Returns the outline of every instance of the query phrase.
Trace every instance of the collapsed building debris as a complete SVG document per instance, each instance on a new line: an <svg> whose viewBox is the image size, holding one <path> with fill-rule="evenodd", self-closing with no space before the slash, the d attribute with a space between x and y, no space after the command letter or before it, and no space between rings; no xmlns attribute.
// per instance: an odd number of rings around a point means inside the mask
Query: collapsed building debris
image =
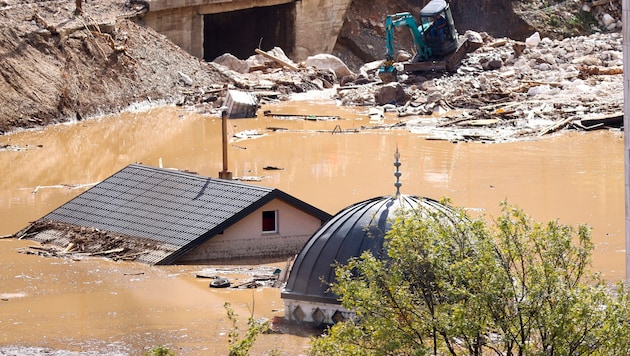
<svg viewBox="0 0 630 356"><path fill-rule="evenodd" d="M595 116L617 116L622 110L622 37L620 33L598 34L554 40L534 34L524 42L503 38L497 39L481 32L482 46L465 57L456 73L401 73L395 83L382 83L376 74L379 64L367 63L357 75L353 73L340 79L332 75L336 89L330 96L341 105L374 107L385 113L385 107L394 107L401 121L389 126L380 120L373 120L376 126L361 128L404 128L432 139L448 140L453 142L468 141L500 142L536 138L564 129L589 130L614 127L620 127L622 120L586 121ZM323 57L310 63L319 63L321 68L310 67L302 63L286 70L278 67L278 61L291 63L280 49L274 49L272 56L282 59L274 60L248 59L250 64L233 68L257 68L253 72L234 74L235 78L245 78L240 81L242 90L254 91L264 87L282 92L281 83L298 78L294 83L310 81L316 73L331 71L329 66L338 66L339 58ZM279 100L290 100L291 93L280 94ZM306 119L317 116L305 115L291 119ZM265 112L267 116L280 117L284 115ZM322 64L328 58L333 64ZM263 71L259 63L267 63Z"/></svg>
<svg viewBox="0 0 630 356"><path fill-rule="evenodd" d="M37 221L12 236L19 239L29 239L36 235L42 236L37 241L45 246L32 245L19 251L28 254L34 254L49 257L59 257L73 259L79 259L87 257L104 257L114 260L134 261L141 255L156 247L154 242L135 238L131 239L124 235L92 228L81 227L59 222L47 221ZM64 240L65 247L48 243L55 239ZM40 233L50 231L50 235Z"/></svg>

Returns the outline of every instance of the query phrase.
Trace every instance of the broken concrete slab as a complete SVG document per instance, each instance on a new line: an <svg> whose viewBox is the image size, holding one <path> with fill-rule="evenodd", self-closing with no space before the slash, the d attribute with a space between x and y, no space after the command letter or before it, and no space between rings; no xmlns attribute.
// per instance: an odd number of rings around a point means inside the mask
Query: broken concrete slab
<svg viewBox="0 0 630 356"><path fill-rule="evenodd" d="M250 93L236 90L228 90L227 96L226 100L225 105L227 109L227 118L250 118L256 116L256 112L258 108L258 101L256 97Z"/></svg>

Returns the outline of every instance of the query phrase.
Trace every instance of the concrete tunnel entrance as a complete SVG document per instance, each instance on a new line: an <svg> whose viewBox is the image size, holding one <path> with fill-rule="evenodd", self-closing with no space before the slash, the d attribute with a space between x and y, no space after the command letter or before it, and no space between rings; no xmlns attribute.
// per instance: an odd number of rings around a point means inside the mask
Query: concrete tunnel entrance
<svg viewBox="0 0 630 356"><path fill-rule="evenodd" d="M295 8L294 3L280 5L261 7L222 13L204 15L204 60L211 61L222 54L229 53L241 59L245 59L255 54L254 49L259 48L266 51L276 47L282 48L289 57L295 45Z"/></svg>

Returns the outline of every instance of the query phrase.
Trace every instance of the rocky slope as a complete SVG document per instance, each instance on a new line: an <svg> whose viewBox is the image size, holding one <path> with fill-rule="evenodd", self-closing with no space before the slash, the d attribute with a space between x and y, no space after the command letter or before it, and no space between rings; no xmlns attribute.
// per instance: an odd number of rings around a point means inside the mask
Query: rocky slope
<svg viewBox="0 0 630 356"><path fill-rule="evenodd" d="M30 127L115 111L139 101L162 99L171 100L184 85L180 72L198 81L220 81L220 75L210 72L197 60L191 57L160 35L134 22L133 17L141 8L126 5L121 1L91 1L83 4L84 16L74 16L74 2L32 2L4 0L0 12L0 101L6 104L0 107L0 133L18 127Z"/></svg>

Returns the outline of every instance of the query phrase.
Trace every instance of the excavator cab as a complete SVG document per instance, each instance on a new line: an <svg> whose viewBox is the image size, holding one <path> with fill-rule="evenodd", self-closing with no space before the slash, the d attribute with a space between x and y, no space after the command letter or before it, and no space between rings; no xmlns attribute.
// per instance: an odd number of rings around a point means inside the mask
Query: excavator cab
<svg viewBox="0 0 630 356"><path fill-rule="evenodd" d="M439 57L444 56L453 52L458 48L458 34L456 29L454 23L449 4L444 0L431 0L420 12L420 24L419 29L422 33L424 44L430 48L433 55Z"/></svg>
<svg viewBox="0 0 630 356"><path fill-rule="evenodd" d="M460 43L449 5L445 0L431 0L420 12L420 24L418 25L414 16L410 12L405 12L388 15L385 22L386 42L386 58L379 70L378 75L384 83L396 80L397 76L397 69L394 63L394 31L396 27L407 27L412 33L416 53L411 61L403 62L405 72L434 71L442 70L453 71L466 53L474 50L481 44L473 45L465 40Z"/></svg>

